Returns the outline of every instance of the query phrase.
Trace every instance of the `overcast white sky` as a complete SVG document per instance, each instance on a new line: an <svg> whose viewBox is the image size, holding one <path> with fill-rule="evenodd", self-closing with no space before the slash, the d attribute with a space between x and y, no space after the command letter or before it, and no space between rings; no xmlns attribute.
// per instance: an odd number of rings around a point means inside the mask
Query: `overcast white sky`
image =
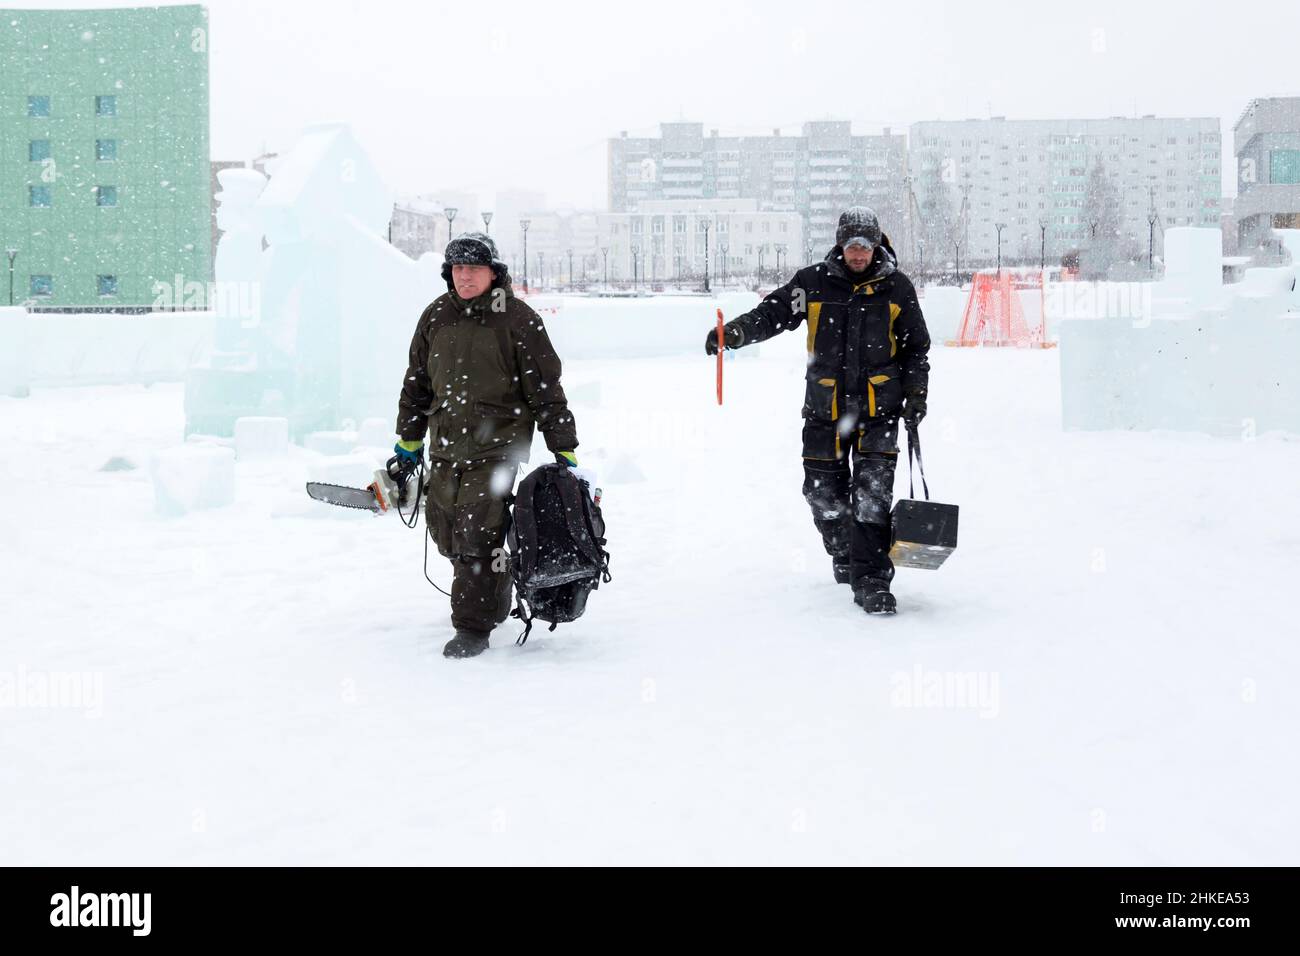
<svg viewBox="0 0 1300 956"><path fill-rule="evenodd" d="M1072 3L1058 10L1027 2L821 2L817 0L598 2L410 2L403 0L209 0L213 156L238 159L288 146L301 125L316 120L350 120L393 185L407 194L528 188L543 191L552 204L604 206L606 139L622 130L652 134L662 120L689 119L729 132L794 130L806 119L851 119L857 133L924 120L1006 115L1009 119L1154 114L1220 117L1229 149L1232 125L1250 97L1300 94L1300 4L1295 0ZM122 6L82 1L22 5L52 7Z"/></svg>

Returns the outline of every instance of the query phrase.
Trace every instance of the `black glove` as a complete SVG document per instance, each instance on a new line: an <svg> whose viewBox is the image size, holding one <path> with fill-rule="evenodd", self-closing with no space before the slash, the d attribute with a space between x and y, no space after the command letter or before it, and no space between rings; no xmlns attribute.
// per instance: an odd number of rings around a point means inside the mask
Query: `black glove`
<svg viewBox="0 0 1300 956"><path fill-rule="evenodd" d="M925 417L927 410L925 393L912 393L906 395L902 412L902 417L908 429L915 429Z"/></svg>
<svg viewBox="0 0 1300 956"><path fill-rule="evenodd" d="M405 505L409 496L410 480L415 476L420 460L399 453L387 460L385 468L389 476L399 488L399 504Z"/></svg>
<svg viewBox="0 0 1300 956"><path fill-rule="evenodd" d="M724 324L725 349L740 349L744 343L744 332L741 327L733 323ZM711 329L706 338L706 354L712 356L718 353L717 332L716 327Z"/></svg>

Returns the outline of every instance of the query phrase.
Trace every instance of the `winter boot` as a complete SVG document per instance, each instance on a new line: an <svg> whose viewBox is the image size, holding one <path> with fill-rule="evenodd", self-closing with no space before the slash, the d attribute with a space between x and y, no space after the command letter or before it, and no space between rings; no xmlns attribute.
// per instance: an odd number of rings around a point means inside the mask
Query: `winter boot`
<svg viewBox="0 0 1300 956"><path fill-rule="evenodd" d="M894 614L897 610L895 598L889 591L889 582L879 579L863 578L854 587L854 600L869 614Z"/></svg>
<svg viewBox="0 0 1300 956"><path fill-rule="evenodd" d="M458 629L453 637L445 646L443 650L444 657L451 658L467 658L476 656L487 650L489 646L489 634Z"/></svg>
<svg viewBox="0 0 1300 956"><path fill-rule="evenodd" d="M834 579L836 583L845 584L851 584L851 574L849 557L832 557Z"/></svg>

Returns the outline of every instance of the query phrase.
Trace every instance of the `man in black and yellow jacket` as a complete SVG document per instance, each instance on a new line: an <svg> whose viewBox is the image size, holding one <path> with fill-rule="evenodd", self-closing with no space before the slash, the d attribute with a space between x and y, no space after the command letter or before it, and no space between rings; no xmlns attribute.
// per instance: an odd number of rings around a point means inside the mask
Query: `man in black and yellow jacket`
<svg viewBox="0 0 1300 956"><path fill-rule="evenodd" d="M822 262L800 269L789 283L771 293L756 308L725 325L723 347L734 350L806 324L808 361L803 417L804 494L833 565L836 582L852 584L855 600L869 613L893 613L890 511L897 458L899 417L914 426L926 415L929 337L913 283L898 269L896 257L872 210L856 205L840 216L835 245ZM717 329L708 334L706 353L717 354Z"/></svg>

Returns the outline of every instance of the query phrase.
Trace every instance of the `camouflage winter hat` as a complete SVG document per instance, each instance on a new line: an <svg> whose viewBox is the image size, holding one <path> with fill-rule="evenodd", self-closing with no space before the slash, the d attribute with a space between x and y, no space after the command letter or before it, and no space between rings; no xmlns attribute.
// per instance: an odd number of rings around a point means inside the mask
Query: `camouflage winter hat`
<svg viewBox="0 0 1300 956"><path fill-rule="evenodd" d="M473 265L492 266L498 259L497 249L492 239L484 233L471 232L460 235L449 242L445 250L445 263L453 265Z"/></svg>
<svg viewBox="0 0 1300 956"><path fill-rule="evenodd" d="M442 269L442 277L447 283L449 289L453 287L452 278L452 266L457 265L479 265L492 267L497 283L508 284L508 266L499 259L497 249L492 239L484 233L470 232L456 237L449 242L445 251L445 259Z"/></svg>

